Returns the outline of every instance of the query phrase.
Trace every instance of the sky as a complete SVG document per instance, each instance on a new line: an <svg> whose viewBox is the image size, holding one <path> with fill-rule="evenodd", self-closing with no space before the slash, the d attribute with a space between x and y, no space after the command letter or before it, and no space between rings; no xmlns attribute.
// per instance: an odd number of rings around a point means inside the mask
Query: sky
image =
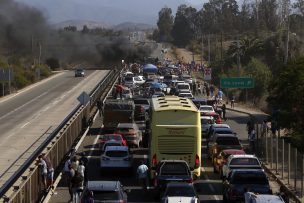
<svg viewBox="0 0 304 203"><path fill-rule="evenodd" d="M174 14L177 8L181 4L186 3L189 5L198 6L207 0L14 0L20 2L21 2L30 6L35 7L42 11L47 18L49 22L54 24L69 20L86 20L105 23L106 24L115 25L124 22L128 22L143 23L155 25L157 21L159 10L165 6L172 8Z"/></svg>

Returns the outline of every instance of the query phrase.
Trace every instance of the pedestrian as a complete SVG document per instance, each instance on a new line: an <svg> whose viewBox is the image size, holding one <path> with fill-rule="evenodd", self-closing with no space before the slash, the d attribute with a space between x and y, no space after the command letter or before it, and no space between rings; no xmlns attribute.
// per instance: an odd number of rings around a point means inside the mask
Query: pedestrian
<svg viewBox="0 0 304 203"><path fill-rule="evenodd" d="M80 198L82 191L83 193L83 183L84 179L83 176L82 176L76 171L75 170L75 174L71 180L71 184L73 196L73 200L75 200L72 202L79 202L79 196Z"/></svg>
<svg viewBox="0 0 304 203"><path fill-rule="evenodd" d="M68 188L70 196L70 198L69 202L72 202L73 201L73 197L72 184L72 179L75 175L75 170L71 167L73 166L69 165L69 169L68 184Z"/></svg>
<svg viewBox="0 0 304 203"><path fill-rule="evenodd" d="M211 85L210 88L210 97L212 98L214 95L214 90L215 90L213 85Z"/></svg>
<svg viewBox="0 0 304 203"><path fill-rule="evenodd" d="M77 169L77 171L84 179L85 167L83 161L80 161L79 165Z"/></svg>
<svg viewBox="0 0 304 203"><path fill-rule="evenodd" d="M230 102L231 102L231 108L233 108L234 109L235 97L233 94Z"/></svg>
<svg viewBox="0 0 304 203"><path fill-rule="evenodd" d="M276 121L273 119L272 118L271 124L271 128L272 136L275 137L276 137L276 133L277 127Z"/></svg>
<svg viewBox="0 0 304 203"><path fill-rule="evenodd" d="M248 137L249 141L249 144L251 152L253 155L255 152L255 144L256 134L254 129L252 129L249 135L249 139Z"/></svg>
<svg viewBox="0 0 304 203"><path fill-rule="evenodd" d="M226 115L226 106L224 103L221 108L222 110L222 116L225 121L227 120Z"/></svg>
<svg viewBox="0 0 304 203"><path fill-rule="evenodd" d="M196 94L196 83L194 81L192 85L193 93L195 96Z"/></svg>
<svg viewBox="0 0 304 203"><path fill-rule="evenodd" d="M63 175L63 180L65 185L68 186L70 181L70 168L71 164L70 155L67 155L67 159L64 164Z"/></svg>
<svg viewBox="0 0 304 203"><path fill-rule="evenodd" d="M248 136L249 139L251 132L253 129L253 122L250 120L252 119L248 120L247 125L246 123L246 128Z"/></svg>
<svg viewBox="0 0 304 203"><path fill-rule="evenodd" d="M102 102L99 98L99 101L98 99L96 104L99 111L99 115L101 118L102 112Z"/></svg>
<svg viewBox="0 0 304 203"><path fill-rule="evenodd" d="M139 181L140 184L145 191L147 190L148 185L147 181L148 183L148 169L147 165L144 164L144 161L141 161L141 164L138 166L137 171L137 177Z"/></svg>
<svg viewBox="0 0 304 203"><path fill-rule="evenodd" d="M262 130L261 134L262 138L263 136L267 136L268 127L267 124L267 120L263 120L262 126Z"/></svg>
<svg viewBox="0 0 304 203"><path fill-rule="evenodd" d="M87 182L87 178L88 166L88 161L89 161L85 154L85 152L82 152L81 155L80 159L79 159L81 163L82 161L85 168L84 173L84 178L85 184Z"/></svg>
<svg viewBox="0 0 304 203"><path fill-rule="evenodd" d="M43 153L43 158L47 165L47 178L48 182L47 180L48 187L50 187L50 189L54 189L53 183L54 181L54 170L53 166L49 157L48 157L44 154Z"/></svg>
<svg viewBox="0 0 304 203"><path fill-rule="evenodd" d="M40 171L41 176L43 185L45 192L47 189L47 165L44 159L43 160L43 156L42 154L38 156L38 164Z"/></svg>
<svg viewBox="0 0 304 203"><path fill-rule="evenodd" d="M94 196L93 191L87 191L87 192L84 198L84 203L94 203Z"/></svg>
<svg viewBox="0 0 304 203"><path fill-rule="evenodd" d="M224 95L223 91L220 89L218 92L219 103L221 103Z"/></svg>
<svg viewBox="0 0 304 203"><path fill-rule="evenodd" d="M71 163L71 167L76 171L77 171L79 164L79 162L77 156L74 156L72 159Z"/></svg>

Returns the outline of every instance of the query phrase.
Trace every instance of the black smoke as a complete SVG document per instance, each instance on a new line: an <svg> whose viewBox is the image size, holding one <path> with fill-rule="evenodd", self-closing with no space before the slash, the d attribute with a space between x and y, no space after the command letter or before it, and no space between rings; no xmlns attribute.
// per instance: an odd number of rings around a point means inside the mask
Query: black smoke
<svg viewBox="0 0 304 203"><path fill-rule="evenodd" d="M49 58L57 58L63 64L83 62L87 62L93 64L104 64L107 62L115 62L124 59L131 61L142 58L150 53L151 49L147 46L134 46L134 43L130 43L127 37L120 37L112 38L99 35L95 35L88 33L83 33L79 31L73 32L62 30L56 30L48 24L47 20L41 11L21 3L16 2L12 0L0 0L0 54L7 56L15 55L24 57L37 58L41 53L41 61L44 61Z"/></svg>

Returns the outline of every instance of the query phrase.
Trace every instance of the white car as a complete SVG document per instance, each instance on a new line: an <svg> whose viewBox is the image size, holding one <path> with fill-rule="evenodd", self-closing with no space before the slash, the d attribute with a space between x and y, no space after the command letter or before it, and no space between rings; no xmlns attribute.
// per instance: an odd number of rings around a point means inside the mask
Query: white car
<svg viewBox="0 0 304 203"><path fill-rule="evenodd" d="M244 196L245 196L245 203L285 203L285 202L282 197L277 195L261 194L257 194L250 192L246 192Z"/></svg>
<svg viewBox="0 0 304 203"><path fill-rule="evenodd" d="M128 77L133 77L134 76L133 72L128 71L124 73L123 72L123 76Z"/></svg>
<svg viewBox="0 0 304 203"><path fill-rule="evenodd" d="M202 133L206 134L211 125L215 123L214 118L211 116L201 116L201 129Z"/></svg>
<svg viewBox="0 0 304 203"><path fill-rule="evenodd" d="M261 163L258 158L254 155L244 154L246 155L230 155L227 160L227 163L222 166L222 170L220 172L221 175L220 175L223 180L228 176L232 169L262 169Z"/></svg>
<svg viewBox="0 0 304 203"><path fill-rule="evenodd" d="M104 152L106 148L106 147L111 146L123 146L123 145L122 141L119 141L117 140L112 139L107 141L101 146L101 151Z"/></svg>
<svg viewBox="0 0 304 203"><path fill-rule="evenodd" d="M165 197L167 198L163 201L166 203L199 203L197 198L195 197Z"/></svg>
<svg viewBox="0 0 304 203"><path fill-rule="evenodd" d="M137 76L133 77L133 79L134 84L136 84L141 85L145 83L145 79L144 81L143 75L142 77Z"/></svg>
<svg viewBox="0 0 304 203"><path fill-rule="evenodd" d="M107 148L106 146L105 152L101 155L100 160L100 168L103 169L118 169L116 168L123 169L132 169L132 164L133 160L132 157L129 152L129 148L126 146L108 146Z"/></svg>
<svg viewBox="0 0 304 203"><path fill-rule="evenodd" d="M195 190L193 184L191 184L183 182L176 182L172 181L174 182L169 182L167 185L161 202L164 203L176 203L180 202L191 203L199 203L198 195L197 195Z"/></svg>
<svg viewBox="0 0 304 203"><path fill-rule="evenodd" d="M206 113L215 113L214 108L212 106L208 105L202 105L199 107L199 111L200 111L202 115Z"/></svg>
<svg viewBox="0 0 304 203"><path fill-rule="evenodd" d="M183 93L179 93L178 96L180 97L187 98L191 99L194 98L192 94L193 93L181 92Z"/></svg>
<svg viewBox="0 0 304 203"><path fill-rule="evenodd" d="M122 92L122 98L127 99L132 99L133 97L133 95L131 89L127 88L124 88Z"/></svg>
<svg viewBox="0 0 304 203"><path fill-rule="evenodd" d="M178 83L176 86L178 92L184 90L186 90L191 91L190 86L188 83Z"/></svg>

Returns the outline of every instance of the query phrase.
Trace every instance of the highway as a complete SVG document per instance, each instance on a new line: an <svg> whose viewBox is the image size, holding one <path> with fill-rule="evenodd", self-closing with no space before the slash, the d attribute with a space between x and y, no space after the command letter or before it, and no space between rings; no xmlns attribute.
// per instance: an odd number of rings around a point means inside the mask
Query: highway
<svg viewBox="0 0 304 203"><path fill-rule="evenodd" d="M158 202L155 197L155 193L152 188L145 195L139 186L135 177L135 171L141 159L147 159L148 155L148 149L139 149L133 150L134 158L135 158L134 171L132 176L116 171L112 171L109 173L101 173L99 169L99 157L101 153L97 145L99 138L101 122L101 118L97 117L92 127L82 143L78 151L78 155L83 152L89 157L88 172L88 180L120 180L125 187L126 188L132 190L128 195L128 202L142 202L140 203L148 202ZM201 202L207 203L222 202L222 182L219 178L219 174L213 173L213 168L209 159L207 159L206 152L206 143L203 141L202 152L202 174L201 179L194 182L195 187L199 195ZM227 116L228 120L226 122L238 135L245 147L248 147L246 127L246 124L248 120L248 115L231 111L227 111ZM44 202L57 203L67 202L69 198L67 187L60 181L55 193L51 196L49 201ZM274 180L270 179L270 183L274 192L278 191L279 187Z"/></svg>
<svg viewBox="0 0 304 203"><path fill-rule="evenodd" d="M0 102L0 140L0 187L4 182L24 161L39 145L64 119L79 103L76 98L84 91L90 94L90 92L102 78L109 72L105 70L92 71L94 70L87 70L85 78L74 78L74 71L68 71L60 73L55 76L45 80L22 91L10 97L1 99ZM23 155L21 160L14 162L32 145L33 145L27 153ZM40 140L37 143L33 144L36 140ZM3 175L5 171L7 173Z"/></svg>

